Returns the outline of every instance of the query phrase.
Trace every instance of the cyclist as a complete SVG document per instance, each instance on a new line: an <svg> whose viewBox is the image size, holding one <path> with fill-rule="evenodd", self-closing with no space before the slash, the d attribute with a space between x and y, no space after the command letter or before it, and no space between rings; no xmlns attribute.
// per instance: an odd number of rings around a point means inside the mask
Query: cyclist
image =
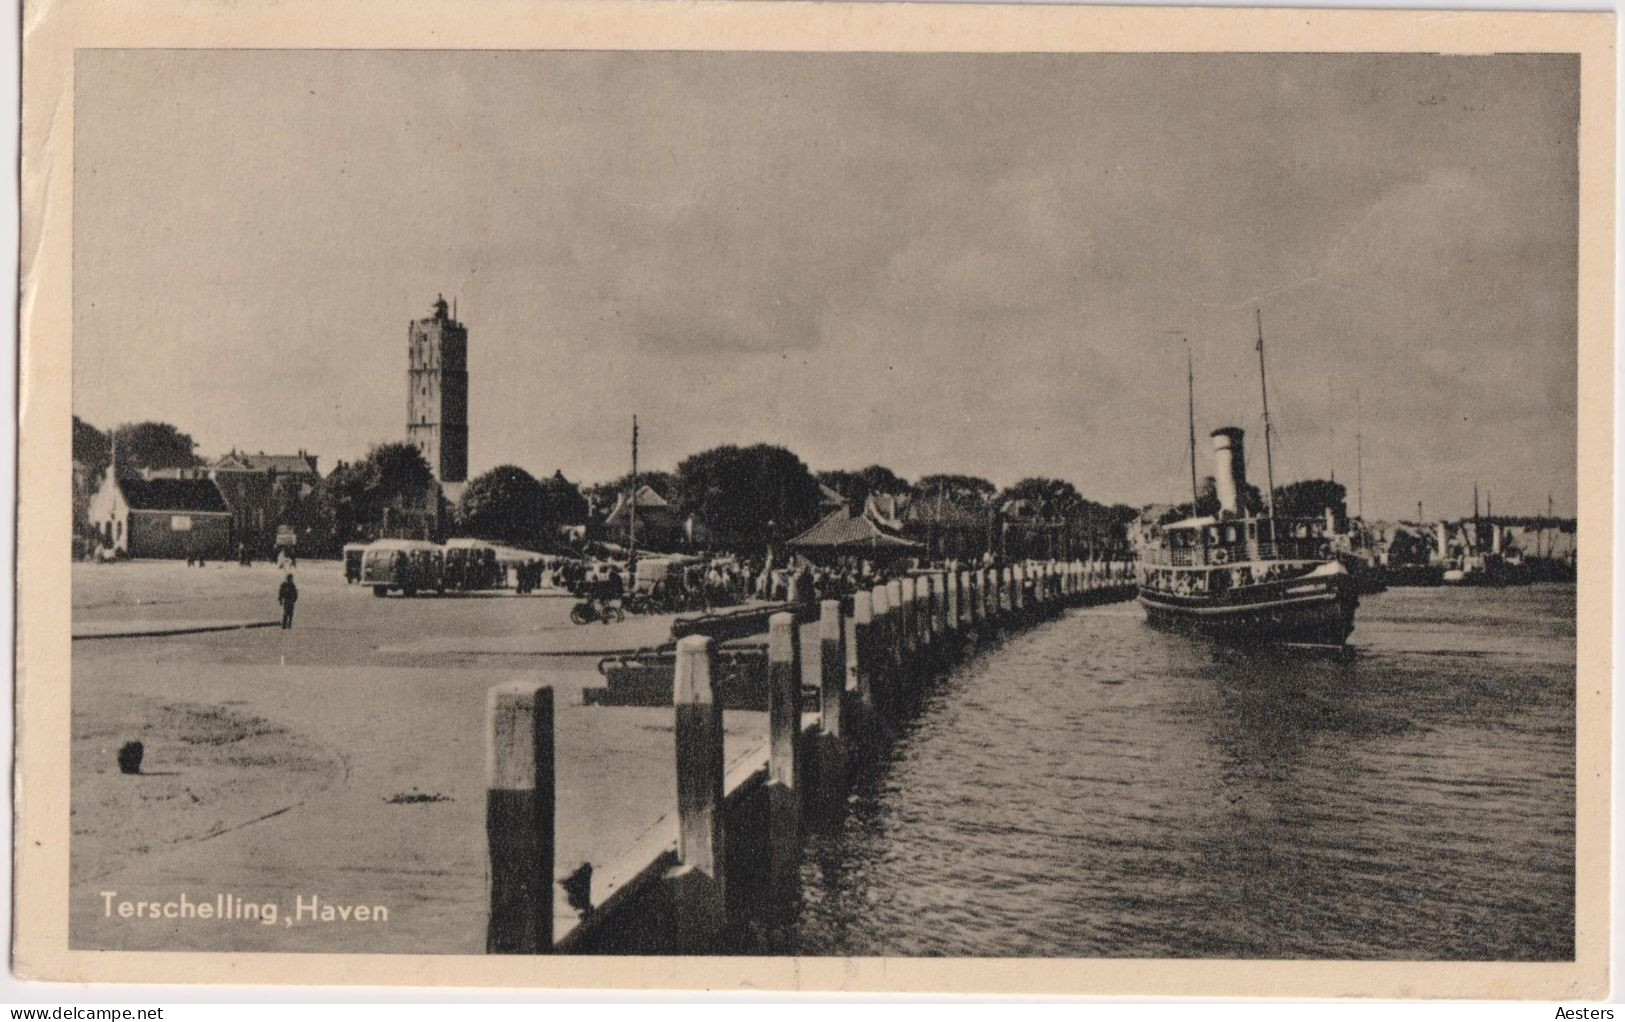
<svg viewBox="0 0 1625 1022"><path fill-rule="evenodd" d="M608 623L610 619L610 606L623 597L623 580L618 568L612 564L606 578L598 584L593 599L594 609L601 621Z"/></svg>

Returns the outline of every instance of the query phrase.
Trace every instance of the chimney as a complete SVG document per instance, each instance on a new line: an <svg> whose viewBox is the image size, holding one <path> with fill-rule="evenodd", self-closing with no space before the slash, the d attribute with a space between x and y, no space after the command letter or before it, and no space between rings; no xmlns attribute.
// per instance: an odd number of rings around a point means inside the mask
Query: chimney
<svg viewBox="0 0 1625 1022"><path fill-rule="evenodd" d="M1244 431L1235 427L1226 427L1214 431L1211 436L1215 460L1215 484L1221 512L1236 516L1241 514L1240 500L1246 484Z"/></svg>

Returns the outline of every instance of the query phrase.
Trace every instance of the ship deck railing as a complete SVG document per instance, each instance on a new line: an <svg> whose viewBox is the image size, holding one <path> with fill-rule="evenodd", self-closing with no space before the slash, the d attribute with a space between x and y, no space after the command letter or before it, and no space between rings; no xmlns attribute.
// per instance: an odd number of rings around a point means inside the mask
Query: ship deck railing
<svg viewBox="0 0 1625 1022"><path fill-rule="evenodd" d="M1270 561L1287 560L1298 561L1326 559L1329 555L1326 542L1322 539L1284 539L1218 544L1196 547L1150 549L1143 553L1142 560L1145 565L1161 567L1221 567L1226 565L1256 561Z"/></svg>

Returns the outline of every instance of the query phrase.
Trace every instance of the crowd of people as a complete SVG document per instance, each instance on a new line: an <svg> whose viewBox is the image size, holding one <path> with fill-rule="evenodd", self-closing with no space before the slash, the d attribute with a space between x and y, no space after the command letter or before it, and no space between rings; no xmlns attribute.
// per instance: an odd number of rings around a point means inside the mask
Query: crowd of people
<svg viewBox="0 0 1625 1022"><path fill-rule="evenodd" d="M819 563L793 554L786 559L727 555L710 558L674 558L651 553L630 565L621 561L560 557L538 558L516 568L516 592L526 595L544 586L561 589L587 601L616 602L632 613L695 611L731 607L751 600L813 604L830 599L845 599L855 593L925 569L954 571L972 568L1001 568L1013 563L993 556L970 561L935 561L927 565L909 557L886 560L844 558L832 563Z"/></svg>

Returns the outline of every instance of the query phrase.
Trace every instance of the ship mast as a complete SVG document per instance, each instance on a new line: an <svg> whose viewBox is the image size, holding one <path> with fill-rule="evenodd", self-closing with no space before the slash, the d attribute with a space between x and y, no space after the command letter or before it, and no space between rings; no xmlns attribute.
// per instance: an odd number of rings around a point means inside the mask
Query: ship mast
<svg viewBox="0 0 1625 1022"><path fill-rule="evenodd" d="M1194 421L1194 378L1193 359L1188 340L1185 339L1187 350L1188 398L1189 428L1189 444L1191 480L1193 498L1191 516L1198 516L1199 490L1197 479L1196 454L1196 437Z"/></svg>
<svg viewBox="0 0 1625 1022"><path fill-rule="evenodd" d="M1275 518L1275 491L1273 479L1272 430L1267 401L1267 381L1265 369L1264 341L1262 331L1261 309L1255 310L1257 321L1257 351L1259 356L1261 389L1264 423L1267 478L1268 489L1267 494L1267 503L1270 519Z"/></svg>
<svg viewBox="0 0 1625 1022"><path fill-rule="evenodd" d="M630 497L628 508L628 575L634 575L636 564L636 543L635 539L636 517L636 504L638 493L638 429L637 418L634 413L632 427L632 463Z"/></svg>
<svg viewBox="0 0 1625 1022"><path fill-rule="evenodd" d="M1356 393L1357 417L1356 445L1357 449L1357 515L1363 522L1363 477L1362 430L1363 426L1360 393L1357 387Z"/></svg>

